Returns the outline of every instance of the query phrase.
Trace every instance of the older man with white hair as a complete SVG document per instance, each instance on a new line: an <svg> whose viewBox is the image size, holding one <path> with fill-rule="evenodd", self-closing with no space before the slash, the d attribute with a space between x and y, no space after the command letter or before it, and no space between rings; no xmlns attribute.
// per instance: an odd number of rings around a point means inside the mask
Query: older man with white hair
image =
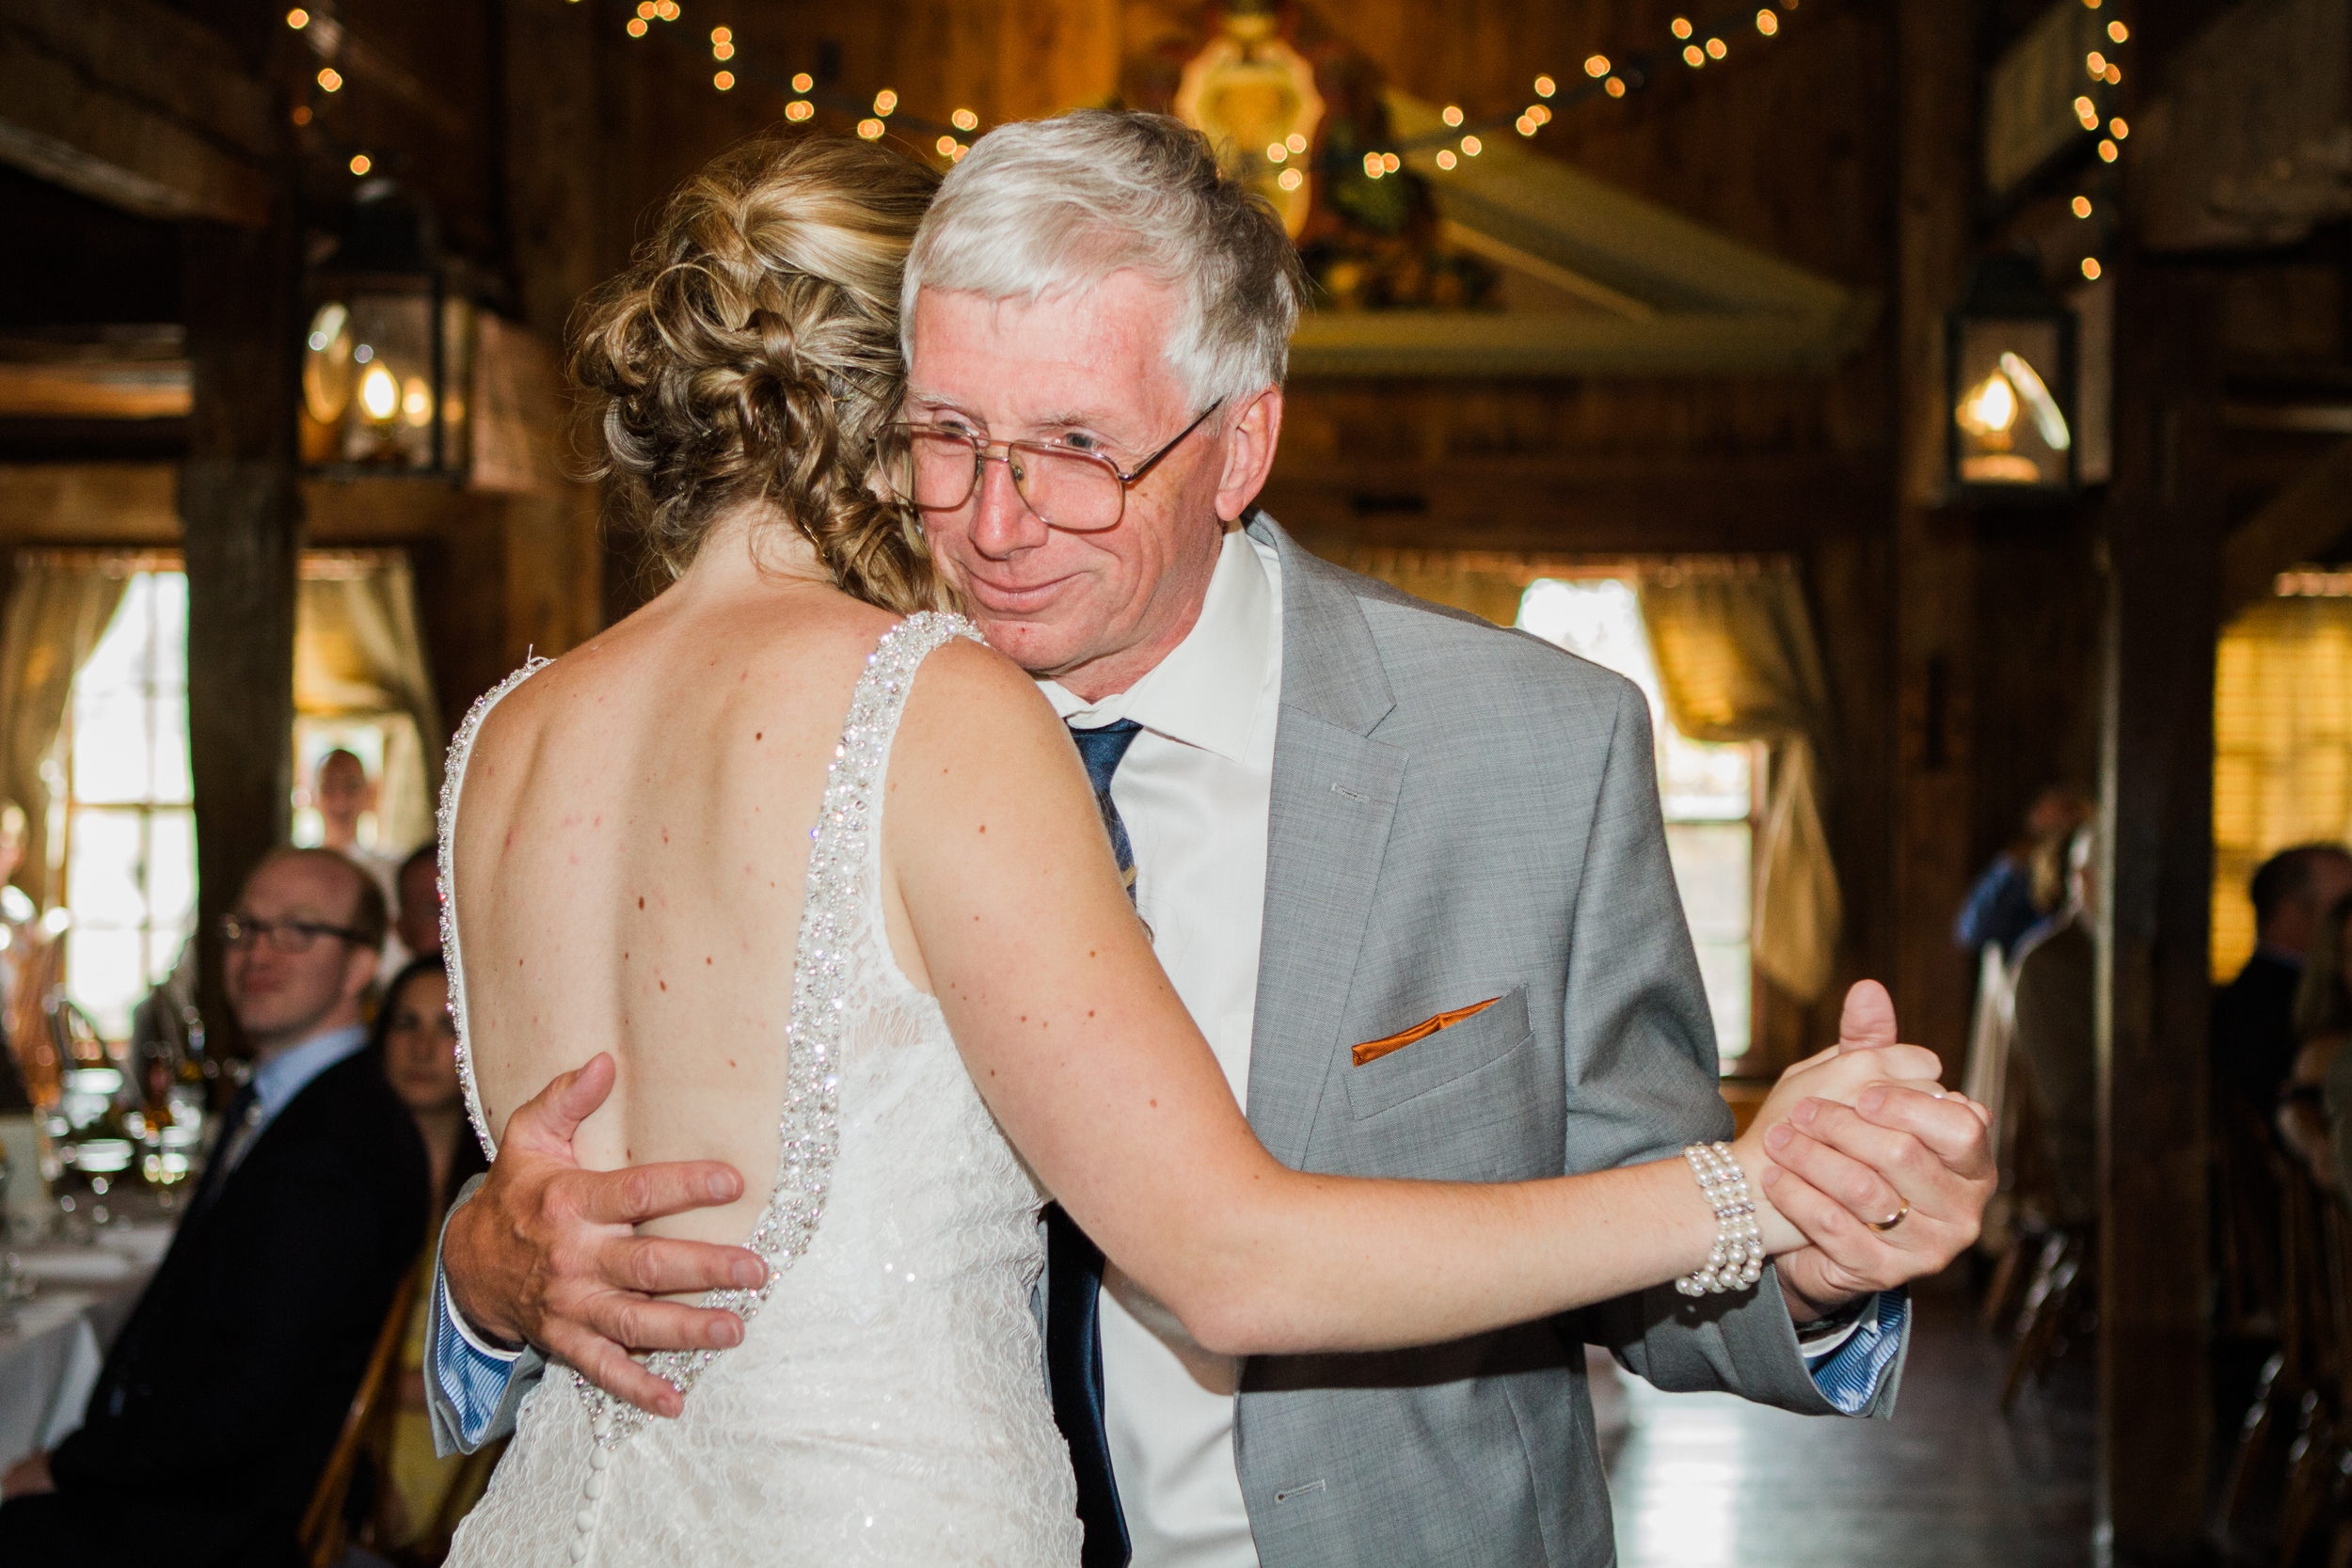
<svg viewBox="0 0 2352 1568"><path fill-rule="evenodd" d="M1088 111L993 132L947 178L905 268L907 488L937 554L993 644L1030 670L1075 733L1164 965L1268 1148L1295 1167L1343 1174L1499 1181L1649 1161L1729 1133L1707 1005L1665 849L1645 701L1629 683L1534 640L1420 601L1316 560L1253 505L1280 437L1286 350L1306 284L1282 229L1182 124L1158 117ZM1088 1562L1195 1568L1372 1561L1602 1564L1613 1550L1582 1362L1589 1339L1667 1388L1718 1387L1808 1413L1888 1414L1909 1316L1902 1283L1939 1270L1971 1241L1992 1178L1981 1118L1960 1100L1883 1088L1777 1138L1775 1201L1814 1241L1746 1291L1694 1300L1664 1291L1415 1353L1232 1358L1211 1354L1064 1221L1050 1227L1046 1371L1077 1473ZM558 1348L618 1392L667 1411L675 1397L611 1349L725 1342L724 1312L649 1323L646 1297L725 1284L740 1250L631 1237L630 1222L735 1196L740 1178L708 1164L587 1173L562 1152L586 1105L555 1098L519 1113L486 1186L447 1227L435 1396L443 1432L470 1444L503 1427L539 1356L486 1343L495 1333ZM1893 1040L1885 993L1866 984L1848 1002L1851 1040Z"/></svg>

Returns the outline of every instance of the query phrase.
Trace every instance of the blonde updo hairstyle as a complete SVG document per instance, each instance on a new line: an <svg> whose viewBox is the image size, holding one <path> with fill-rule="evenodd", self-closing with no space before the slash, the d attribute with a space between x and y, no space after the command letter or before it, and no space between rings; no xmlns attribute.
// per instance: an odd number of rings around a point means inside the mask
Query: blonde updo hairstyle
<svg viewBox="0 0 2352 1568"><path fill-rule="evenodd" d="M897 310L903 261L939 181L931 171L866 141L754 142L721 156L679 189L632 265L588 307L569 364L597 414L603 450L593 474L615 481L657 557L674 577L692 563L714 520L742 501L764 498L806 537L839 588L899 614L951 606L913 512L879 494L871 482L886 423L897 416L904 383Z"/></svg>

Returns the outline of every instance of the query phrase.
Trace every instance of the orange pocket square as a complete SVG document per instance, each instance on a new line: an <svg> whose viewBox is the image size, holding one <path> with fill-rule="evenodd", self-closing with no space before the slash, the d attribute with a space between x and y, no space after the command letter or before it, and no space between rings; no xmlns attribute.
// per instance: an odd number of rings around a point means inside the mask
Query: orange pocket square
<svg viewBox="0 0 2352 1568"><path fill-rule="evenodd" d="M1362 1066L1377 1060L1477 1014L1502 999L1498 996L1466 1006L1439 1013L1404 1031L1382 1038L1357 1044L1352 1049L1353 1065Z"/></svg>

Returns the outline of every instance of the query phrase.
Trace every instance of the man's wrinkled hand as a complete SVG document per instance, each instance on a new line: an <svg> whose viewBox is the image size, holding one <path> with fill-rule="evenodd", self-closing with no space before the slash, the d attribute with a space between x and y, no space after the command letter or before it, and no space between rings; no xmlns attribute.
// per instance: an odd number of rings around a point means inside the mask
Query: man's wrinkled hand
<svg viewBox="0 0 2352 1568"><path fill-rule="evenodd" d="M1762 1178L1770 1201L1811 1243L1773 1260L1791 1314L1801 1321L1820 1318L1859 1296L1937 1274L1974 1243L1997 1180L1986 1109L1956 1092L1887 1085L1866 1089L1851 1105L1809 1099L1764 1137L1773 1166ZM1840 1052L1883 1047L1896 1039L1896 1015L1883 987L1865 981L1850 991L1841 1022Z"/></svg>
<svg viewBox="0 0 2352 1568"><path fill-rule="evenodd" d="M676 1388L632 1359L630 1351L723 1348L740 1342L744 1323L734 1312L656 1299L722 1288L755 1288L766 1278L766 1265L747 1249L676 1239L639 1237L634 1227L649 1219L734 1201L743 1191L739 1173L717 1161L652 1164L602 1173L580 1168L572 1150L577 1129L609 1095L616 1073L612 1058L601 1053L580 1069L560 1076L510 1117L491 1173L472 1199L452 1214L442 1241L442 1260L453 1303L477 1334L513 1343L526 1340L575 1368L605 1391L660 1416L676 1416L683 1404Z"/></svg>

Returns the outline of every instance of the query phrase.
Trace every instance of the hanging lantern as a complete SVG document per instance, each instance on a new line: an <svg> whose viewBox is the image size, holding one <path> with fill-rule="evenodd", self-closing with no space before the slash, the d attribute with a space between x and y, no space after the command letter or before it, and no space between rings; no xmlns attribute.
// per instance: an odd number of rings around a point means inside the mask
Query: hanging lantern
<svg viewBox="0 0 2352 1568"><path fill-rule="evenodd" d="M470 454L468 398L475 331L474 308L452 267L439 254L429 216L410 196L388 179L373 179L360 184L340 245L312 277L312 308L303 349L301 440L304 462L316 469L347 474L380 473L463 480Z"/></svg>
<svg viewBox="0 0 2352 1568"><path fill-rule="evenodd" d="M1965 302L1947 321L1947 397L1950 483L1961 496L1986 500L2047 499L2072 493L2077 479L2074 425L2075 387L2075 324L2073 312L2046 289L2031 255L2000 255L1979 263Z"/></svg>

